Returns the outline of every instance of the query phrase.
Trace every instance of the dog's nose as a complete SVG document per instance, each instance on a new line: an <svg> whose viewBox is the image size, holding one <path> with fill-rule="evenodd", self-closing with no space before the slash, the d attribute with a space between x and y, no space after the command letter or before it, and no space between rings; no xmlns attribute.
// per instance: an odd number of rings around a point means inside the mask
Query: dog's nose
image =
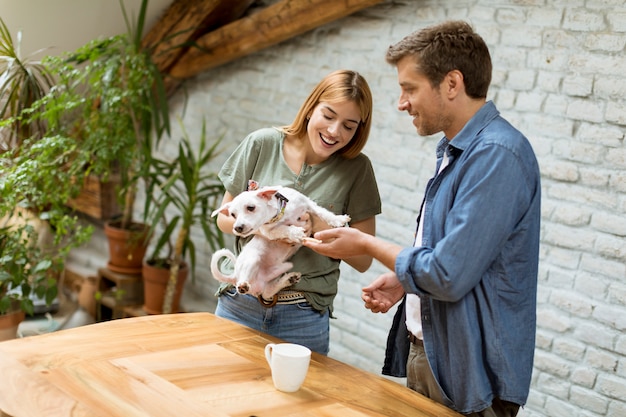
<svg viewBox="0 0 626 417"><path fill-rule="evenodd" d="M235 226L234 228L236 232L241 233L243 232L244 228L244 227L240 225L241 226Z"/></svg>

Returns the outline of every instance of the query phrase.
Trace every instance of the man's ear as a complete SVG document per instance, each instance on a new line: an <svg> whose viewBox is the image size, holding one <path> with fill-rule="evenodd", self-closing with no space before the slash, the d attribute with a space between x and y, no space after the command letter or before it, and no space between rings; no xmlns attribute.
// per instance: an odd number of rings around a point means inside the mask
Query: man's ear
<svg viewBox="0 0 626 417"><path fill-rule="evenodd" d="M449 98L453 98L459 94L464 90L464 78L462 73L458 70L451 70L445 77L442 83L443 89L444 94Z"/></svg>

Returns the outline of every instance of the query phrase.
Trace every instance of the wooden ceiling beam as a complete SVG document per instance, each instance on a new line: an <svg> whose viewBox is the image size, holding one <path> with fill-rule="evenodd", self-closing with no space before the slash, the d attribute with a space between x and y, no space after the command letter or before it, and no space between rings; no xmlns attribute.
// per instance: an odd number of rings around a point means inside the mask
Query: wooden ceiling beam
<svg viewBox="0 0 626 417"><path fill-rule="evenodd" d="M168 8L160 19L143 38L142 43L145 48L151 48L153 60L161 72L167 73L170 66L178 60L193 43L195 39L204 34L240 18L255 0L175 0Z"/></svg>
<svg viewBox="0 0 626 417"><path fill-rule="evenodd" d="M362 9L375 5L384 0L282 0L259 11L214 30L199 37L193 47L186 50L167 72L175 80L181 81L199 73L276 44L332 21L342 18ZM224 0L224 4L230 4L230 0Z"/></svg>

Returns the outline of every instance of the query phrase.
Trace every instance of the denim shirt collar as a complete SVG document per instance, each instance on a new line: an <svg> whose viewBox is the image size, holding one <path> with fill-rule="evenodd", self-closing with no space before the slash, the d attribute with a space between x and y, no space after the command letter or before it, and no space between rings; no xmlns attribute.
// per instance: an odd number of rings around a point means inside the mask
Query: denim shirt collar
<svg viewBox="0 0 626 417"><path fill-rule="evenodd" d="M467 149L476 138L481 130L492 120L499 116L499 112L492 101L487 101L476 113L451 141L445 136L441 138L436 147L437 171L445 151L451 163L456 155L460 154L463 150Z"/></svg>
<svg viewBox="0 0 626 417"><path fill-rule="evenodd" d="M450 156L449 149L450 141L444 136L438 143L436 149L436 156L438 160L443 157L445 151L448 155L448 157Z"/></svg>
<svg viewBox="0 0 626 417"><path fill-rule="evenodd" d="M462 151L468 148L476 139L480 131L484 129L491 121L500 115L500 113L492 101L487 101L474 115L455 137L451 140L445 137L439 143L437 150L439 153L439 147L445 139L447 145ZM438 153L437 158L441 157Z"/></svg>

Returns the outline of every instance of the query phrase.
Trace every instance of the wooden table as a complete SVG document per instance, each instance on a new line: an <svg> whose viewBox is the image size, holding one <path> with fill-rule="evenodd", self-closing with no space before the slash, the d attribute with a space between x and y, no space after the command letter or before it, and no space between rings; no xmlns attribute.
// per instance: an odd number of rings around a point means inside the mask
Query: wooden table
<svg viewBox="0 0 626 417"><path fill-rule="evenodd" d="M297 393L282 393L273 387L270 371L264 356L264 345L278 340L208 313L182 313L121 319L0 343L0 414L16 417L75 416L131 417L136 416L212 416L263 417L297 416L318 417L334 416L347 417L370 416L461 416L393 381L321 355L313 354L309 372L302 388Z"/></svg>

